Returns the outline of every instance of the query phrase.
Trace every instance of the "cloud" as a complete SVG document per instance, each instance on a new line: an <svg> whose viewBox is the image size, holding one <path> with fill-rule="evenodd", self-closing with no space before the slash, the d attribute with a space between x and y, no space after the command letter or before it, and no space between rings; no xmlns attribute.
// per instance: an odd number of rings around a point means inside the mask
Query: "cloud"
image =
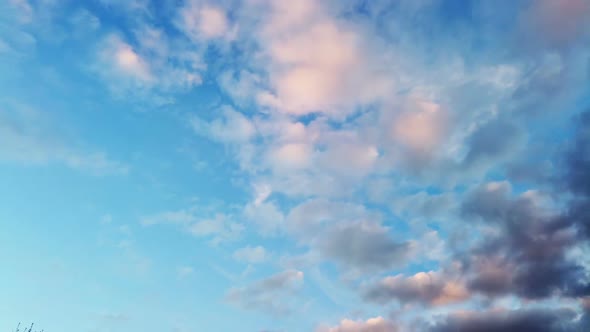
<svg viewBox="0 0 590 332"><path fill-rule="evenodd" d="M264 262L268 258L268 254L264 247L260 246L253 247L249 246L235 250L233 254L233 258L238 261L246 263L255 264Z"/></svg>
<svg viewBox="0 0 590 332"><path fill-rule="evenodd" d="M253 138L256 133L256 129L252 121L243 114L235 110L229 106L224 106L219 109L220 117L210 122L204 121L198 118L193 118L191 122L193 129L199 134L222 143L244 143Z"/></svg>
<svg viewBox="0 0 590 332"><path fill-rule="evenodd" d="M306 201L291 209L286 220L286 228L288 233L292 235L300 242L321 255L325 259L337 263L340 268L352 276L366 273L386 270L404 264L412 251L411 243L406 241L397 241L392 237L390 228L383 226L380 222L379 214L369 211L362 205L343 202L337 202L320 199Z"/></svg>
<svg viewBox="0 0 590 332"><path fill-rule="evenodd" d="M155 83L155 78L147 61L142 57L128 44L116 35L110 35L104 42L104 46L99 57L104 64L103 71L112 71L112 75L116 75L120 78L127 79L134 84L140 86L144 85L149 86Z"/></svg>
<svg viewBox="0 0 590 332"><path fill-rule="evenodd" d="M421 272L409 277L399 275L386 277L377 283L369 286L364 293L364 299L383 304L391 301L396 300L404 305L410 303L417 303L425 305L429 305L440 306L467 300L471 295L467 288L459 278L446 276L443 273L430 271L431 272Z"/></svg>
<svg viewBox="0 0 590 332"><path fill-rule="evenodd" d="M284 225L284 216L282 212L276 204L272 202L264 202L257 204L254 202L246 205L243 212L246 219L253 222L257 227L262 235L276 235L281 232Z"/></svg>
<svg viewBox="0 0 590 332"><path fill-rule="evenodd" d="M11 6L12 6L18 10L19 16L19 20L23 23L29 23L32 21L34 14L34 10L29 1L25 0L10 0L9 2Z"/></svg>
<svg viewBox="0 0 590 332"><path fill-rule="evenodd" d="M277 147L270 151L268 158L272 168L279 172L286 170L287 171L309 168L312 164L313 150L309 145L302 143L288 143Z"/></svg>
<svg viewBox="0 0 590 332"><path fill-rule="evenodd" d="M588 282L584 275L584 269L578 263L567 258L567 251L576 244L576 231L552 211L542 207L537 193L526 192L514 198L511 197L511 187L507 182L502 183L491 183L476 189L466 198L462 205L463 213L469 218L478 218L495 229L495 233L490 234L479 246L466 253L464 258L467 269L475 273L471 282L471 289L493 295L499 293L513 292L527 298L541 298L550 296L558 292L566 296L580 292L585 292Z"/></svg>
<svg viewBox="0 0 590 332"><path fill-rule="evenodd" d="M522 15L522 41L534 48L538 47L560 49L566 49L572 47L580 38L588 36L588 31L590 14L590 5L587 1L581 0L559 0L555 1L547 0L542 0L531 4Z"/></svg>
<svg viewBox="0 0 590 332"><path fill-rule="evenodd" d="M187 2L185 6L179 10L179 14L178 25L182 31L194 41L198 41L224 37L227 37L230 30L230 23L223 9L215 6L192 0Z"/></svg>
<svg viewBox="0 0 590 332"><path fill-rule="evenodd" d="M402 264L408 256L409 250L409 244L406 242L398 242L392 239L389 233L389 229L377 223L368 221L362 221L351 223L340 223L326 229L313 243L325 257L332 259L347 268L363 272L387 270Z"/></svg>
<svg viewBox="0 0 590 332"><path fill-rule="evenodd" d="M114 32L107 35L96 43L95 54L87 67L92 74L100 78L114 97L129 99L134 102L145 105L161 105L173 103L176 93L183 92L202 83L201 73L206 68L201 58L201 50L187 42L183 42L168 36L163 30L144 22L133 31L133 38L125 37L123 33Z"/></svg>
<svg viewBox="0 0 590 332"><path fill-rule="evenodd" d="M273 315L282 315L290 313L293 309L291 306L292 299L297 289L303 281L304 277L303 271L289 270L271 276L265 279L260 280L241 288L233 288L228 291L225 297L227 302L246 310L260 310Z"/></svg>
<svg viewBox="0 0 590 332"><path fill-rule="evenodd" d="M78 36L82 36L87 33L93 32L97 30L101 27L100 19L89 11L85 9L79 9L72 15L69 21L73 28L78 30L76 32Z"/></svg>
<svg viewBox="0 0 590 332"><path fill-rule="evenodd" d="M385 66L373 67L372 54L365 52L364 39L351 28L327 15L326 10L318 3L307 0L300 2L296 5L286 4L281 1L268 1L268 15L264 15L258 38L260 44L269 63L268 68L270 91L259 95L258 99L260 104L292 114L302 115L314 112L339 113L349 113L357 105L373 102L388 91L391 82L384 70Z"/></svg>
<svg viewBox="0 0 590 332"><path fill-rule="evenodd" d="M394 120L392 128L392 133L393 139L410 152L412 156L421 160L425 158L429 158L442 143L446 137L448 128L448 115L444 109L439 105L431 102L418 100L412 103L405 112L401 112Z"/></svg>
<svg viewBox="0 0 590 332"><path fill-rule="evenodd" d="M310 199L292 208L287 216L287 226L291 232L305 236L316 234L327 224L337 223L342 220L359 219L373 217L370 213L363 205L344 202L332 201L324 199Z"/></svg>
<svg viewBox="0 0 590 332"><path fill-rule="evenodd" d="M566 190L574 196L570 202L567 211L563 217L567 222L575 225L580 228L586 240L590 238L590 223L588 219L588 212L590 208L590 177L586 171L590 165L590 125L590 111L586 111L576 117L575 135L572 141L567 148L563 162L563 174L557 178L562 187L557 190Z"/></svg>
<svg viewBox="0 0 590 332"><path fill-rule="evenodd" d="M206 217L199 215L193 208L188 210L167 211L152 215L142 217L140 221L142 225L147 226L172 224L170 225L176 225L188 233L199 238L209 238L211 244L216 245L225 242L233 241L239 238L244 230L244 226L240 223L234 222L230 216L224 214L218 213L210 217Z"/></svg>
<svg viewBox="0 0 590 332"><path fill-rule="evenodd" d="M387 320L382 317L374 317L376 318L371 318L365 321L358 321L347 319L343 319L338 326L327 328L320 328L315 331L318 332L393 332L398 331L397 327L391 322Z"/></svg>
<svg viewBox="0 0 590 332"><path fill-rule="evenodd" d="M498 332L537 331L550 332L583 331L587 326L582 326L583 321L576 321L576 312L570 309L558 309L554 310L548 309L522 309L520 310L500 310L480 312L465 312L453 314L444 321L429 330L433 332L461 331L468 332Z"/></svg>

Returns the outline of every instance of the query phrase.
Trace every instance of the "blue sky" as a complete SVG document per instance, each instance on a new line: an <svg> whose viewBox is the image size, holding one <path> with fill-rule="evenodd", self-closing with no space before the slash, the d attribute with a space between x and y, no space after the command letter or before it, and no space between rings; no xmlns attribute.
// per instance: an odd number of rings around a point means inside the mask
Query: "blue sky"
<svg viewBox="0 0 590 332"><path fill-rule="evenodd" d="M583 331L590 323L590 159L590 4L587 0L483 1L397 0L292 1L8 0L0 5L0 330L12 330L18 322L33 322L46 331L172 331L314 331L319 332L476 331L484 325L491 331Z"/></svg>

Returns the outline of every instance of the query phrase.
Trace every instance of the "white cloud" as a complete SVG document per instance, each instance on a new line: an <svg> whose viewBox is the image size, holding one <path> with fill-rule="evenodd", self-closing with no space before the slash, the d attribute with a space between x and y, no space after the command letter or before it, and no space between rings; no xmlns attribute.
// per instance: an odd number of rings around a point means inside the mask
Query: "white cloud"
<svg viewBox="0 0 590 332"><path fill-rule="evenodd" d="M106 63L114 64L117 71L118 71L124 76L128 76L135 80L148 85L153 84L155 79L147 62L128 44L123 41L117 35L112 35L106 40L106 44L102 56Z"/></svg>
<svg viewBox="0 0 590 332"><path fill-rule="evenodd" d="M312 112L347 113L356 105L373 102L391 90L391 81L382 69L373 68L371 54L363 52L367 46L362 38L351 28L325 14L325 10L319 2L304 0L294 4L281 1L270 1L270 14L264 19L261 29L259 41L271 63L266 65L271 84L269 92L259 94L259 102L264 105L297 115L307 114Z"/></svg>
<svg viewBox="0 0 590 332"><path fill-rule="evenodd" d="M103 38L96 46L96 54L88 67L92 73L100 78L115 97L129 99L134 102L147 105L161 105L173 103L175 93L185 91L202 83L201 73L205 68L201 56L202 50L186 41L171 38L157 28L146 23L133 30L136 43L132 44L129 39L123 39L122 34L112 33Z"/></svg>
<svg viewBox="0 0 590 332"><path fill-rule="evenodd" d="M188 231L192 234L199 237L212 237L211 244L218 244L222 242L235 240L240 236L244 229L243 225L232 221L229 217L223 214L216 214L213 218L200 220L189 226Z"/></svg>
<svg viewBox="0 0 590 332"><path fill-rule="evenodd" d="M238 261L246 263L255 264L264 262L268 258L268 254L264 247L260 246L253 247L249 246L235 250L233 254L233 258Z"/></svg>
<svg viewBox="0 0 590 332"><path fill-rule="evenodd" d="M256 201L246 205L243 212L246 219L253 222L255 224L262 235L275 235L280 231L284 223L284 216L282 212L276 204L272 202L268 202L256 203Z"/></svg>
<svg viewBox="0 0 590 332"><path fill-rule="evenodd" d="M183 31L191 38L195 41L226 37L230 31L229 21L226 14L223 9L212 5L206 4L193 0L188 2L180 11L179 16L180 16L178 24Z"/></svg>
<svg viewBox="0 0 590 332"><path fill-rule="evenodd" d="M284 170L290 170L303 169L310 166L312 161L312 149L309 145L301 143L287 143L271 150L268 156L269 162L274 170L280 172Z"/></svg>
<svg viewBox="0 0 590 332"><path fill-rule="evenodd" d="M210 139L224 143L244 143L250 140L256 133L256 129L252 121L243 114L235 110L229 106L224 106L219 109L220 117L210 122L204 121L198 118L193 118L191 122L193 129L199 134L210 138Z"/></svg>

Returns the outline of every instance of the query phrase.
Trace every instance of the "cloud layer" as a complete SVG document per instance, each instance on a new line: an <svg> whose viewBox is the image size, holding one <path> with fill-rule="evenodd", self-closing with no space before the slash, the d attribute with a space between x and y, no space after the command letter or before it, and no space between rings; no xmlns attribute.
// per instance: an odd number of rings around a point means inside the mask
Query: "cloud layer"
<svg viewBox="0 0 590 332"><path fill-rule="evenodd" d="M138 218L146 242L166 226L207 247L215 258L210 258L229 282L212 287L228 310L263 312L277 321L259 320L273 328L330 332L445 331L581 331L588 328L588 299L590 295L590 89L590 4L585 0L522 1L512 5L497 2L424 0L376 1L189 0L183 1L99 1L91 5L19 0L2 6L8 28L0 27L1 74L13 65L24 73L42 71L28 62L43 54L64 56L64 68L47 75L55 87L62 72L78 78L89 91L67 94L73 99L104 99L132 110L124 115L129 132L146 131L146 147L130 159L141 160L142 153L155 146L172 153L155 156L167 175L154 180L171 191L167 199L150 205ZM96 175L123 175L135 171L106 152L78 142L76 135L61 135L61 128L46 112L1 99L0 104L0 163L32 166L59 164ZM173 264L177 279L192 280L193 268L183 262ZM176 175L190 158L195 177ZM141 186L150 172L140 164Z"/></svg>

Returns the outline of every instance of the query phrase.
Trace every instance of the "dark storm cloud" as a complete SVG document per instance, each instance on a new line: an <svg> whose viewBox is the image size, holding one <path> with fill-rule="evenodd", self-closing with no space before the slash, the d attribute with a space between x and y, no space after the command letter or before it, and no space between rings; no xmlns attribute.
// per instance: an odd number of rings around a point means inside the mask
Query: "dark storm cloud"
<svg viewBox="0 0 590 332"><path fill-rule="evenodd" d="M581 332L586 331L590 327L585 319L576 320L576 313L570 309L552 310L542 310L537 310L495 311L466 313L449 316L446 320L436 325L429 330L432 332L538 332Z"/></svg>
<svg viewBox="0 0 590 332"><path fill-rule="evenodd" d="M587 240L590 236L590 111L586 111L578 116L576 120L577 124L576 134L573 140L572 145L567 154L565 160L563 181L565 189L569 191L573 196L570 207L567 213L564 217L566 222L572 223L578 226L582 232L582 234Z"/></svg>
<svg viewBox="0 0 590 332"><path fill-rule="evenodd" d="M559 215L553 214L540 206L533 192L513 197L510 187L507 183L495 183L480 187L468 195L462 206L463 213L468 220L481 220L498 231L497 235L490 235L477 247L464 254L462 258L469 279L468 283L472 290L491 295L513 293L528 298L541 298L549 296L557 292L564 295L574 295L585 292L588 282L582 266L566 258L567 251L577 243L578 238L575 229Z"/></svg>

